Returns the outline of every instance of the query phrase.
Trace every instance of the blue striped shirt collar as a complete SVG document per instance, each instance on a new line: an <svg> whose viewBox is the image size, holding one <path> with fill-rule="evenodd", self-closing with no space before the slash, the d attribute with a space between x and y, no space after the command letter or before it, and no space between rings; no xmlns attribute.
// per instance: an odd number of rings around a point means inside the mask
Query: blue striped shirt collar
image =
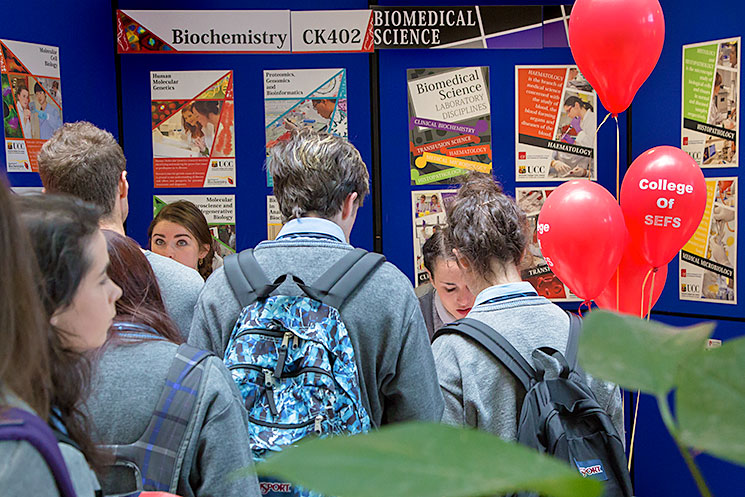
<svg viewBox="0 0 745 497"><path fill-rule="evenodd" d="M289 235L294 235L311 234L310 238L312 238L312 234L317 234L326 235L334 238L343 243L346 243L346 237L341 227L335 223L327 219L314 217L305 217L289 220L281 229L276 239Z"/></svg>
<svg viewBox="0 0 745 497"><path fill-rule="evenodd" d="M492 286L485 289L477 295L473 306L475 307L489 300L507 295L523 293L535 292L535 290L529 282L522 281L520 282L515 282Z"/></svg>

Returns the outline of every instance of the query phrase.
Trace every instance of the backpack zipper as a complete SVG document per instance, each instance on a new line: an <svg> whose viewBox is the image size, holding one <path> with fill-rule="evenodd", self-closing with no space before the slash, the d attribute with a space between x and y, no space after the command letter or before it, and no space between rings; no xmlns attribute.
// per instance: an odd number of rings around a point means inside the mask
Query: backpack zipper
<svg viewBox="0 0 745 497"><path fill-rule="evenodd" d="M251 423L261 426L273 428L296 429L303 428L312 425L316 425L316 420L319 416L315 418L305 422L296 424L289 424L273 423L259 420L250 416L248 418Z"/></svg>
<svg viewBox="0 0 745 497"><path fill-rule="evenodd" d="M321 368L315 367L305 367L307 368L302 368L294 373L284 374L281 376L284 378L296 377L302 374L312 372L320 374L333 378L331 374L325 370ZM256 365L244 363L238 363L228 367L229 370L240 369L249 369L261 372L265 369Z"/></svg>
<svg viewBox="0 0 745 497"><path fill-rule="evenodd" d="M278 338L282 337L288 332L265 328L251 328L238 333L234 338L234 340L246 335L253 334L263 335Z"/></svg>

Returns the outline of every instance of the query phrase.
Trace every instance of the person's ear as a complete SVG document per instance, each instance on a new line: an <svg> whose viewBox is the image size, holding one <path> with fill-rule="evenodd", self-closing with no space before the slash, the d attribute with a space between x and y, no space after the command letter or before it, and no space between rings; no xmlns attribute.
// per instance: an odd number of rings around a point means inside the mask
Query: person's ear
<svg viewBox="0 0 745 497"><path fill-rule="evenodd" d="M202 244L202 250L199 252L198 257L200 260L207 256L207 255L209 252L210 245L208 244Z"/></svg>
<svg viewBox="0 0 745 497"><path fill-rule="evenodd" d="M129 185L127 179L127 170L124 171L123 170L119 179L119 198L122 199L128 197Z"/></svg>
<svg viewBox="0 0 745 497"><path fill-rule="evenodd" d="M344 201L342 208L342 220L348 219L355 211L356 203L358 196L358 192L353 192L348 195Z"/></svg>

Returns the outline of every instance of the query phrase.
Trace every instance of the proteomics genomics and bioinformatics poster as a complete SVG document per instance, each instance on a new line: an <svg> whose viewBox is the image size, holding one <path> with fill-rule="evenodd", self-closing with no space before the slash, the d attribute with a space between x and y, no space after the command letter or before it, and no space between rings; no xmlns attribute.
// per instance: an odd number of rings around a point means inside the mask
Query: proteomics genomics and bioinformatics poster
<svg viewBox="0 0 745 497"><path fill-rule="evenodd" d="M596 146L596 127L597 97L593 89L575 66L515 66L515 77L516 161L516 181L563 181L579 178L597 179Z"/></svg>
<svg viewBox="0 0 745 497"><path fill-rule="evenodd" d="M234 124L233 71L153 71L151 75L151 96L154 187L165 188L236 187L235 137Z"/></svg>
<svg viewBox="0 0 745 497"><path fill-rule="evenodd" d="M8 172L38 172L37 156L42 146L63 123L59 57L59 47L6 40L0 40L0 75L2 92L6 163Z"/></svg>
<svg viewBox="0 0 745 497"><path fill-rule="evenodd" d="M737 37L687 45L683 45L682 90L682 116L681 137L682 149L690 155L702 167L738 167L739 133L740 52L741 38Z"/></svg>
<svg viewBox="0 0 745 497"><path fill-rule="evenodd" d="M408 69L407 74L408 88L411 185L456 184L471 170L490 174L492 167L489 86L489 67L465 67L461 68Z"/></svg>
<svg viewBox="0 0 745 497"><path fill-rule="evenodd" d="M737 213L737 191L738 183L736 177L706 178L707 190L707 203L703 218L697 230L679 254L680 279L679 294L681 300L730 304L737 303Z"/></svg>

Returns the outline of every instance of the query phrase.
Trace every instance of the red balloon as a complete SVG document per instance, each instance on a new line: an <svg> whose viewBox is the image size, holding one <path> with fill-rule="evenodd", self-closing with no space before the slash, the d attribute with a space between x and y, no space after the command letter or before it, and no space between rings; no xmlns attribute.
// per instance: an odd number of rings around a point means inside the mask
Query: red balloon
<svg viewBox="0 0 745 497"><path fill-rule="evenodd" d="M659 59L663 46L665 30L663 13L658 0L577 0L572 9L569 22L569 41L572 53L578 68L596 91L605 108L614 115L620 113L628 108L638 90L651 73Z"/></svg>
<svg viewBox="0 0 745 497"><path fill-rule="evenodd" d="M585 300L590 300L600 294L615 271L623 254L627 240L627 232L620 207L613 196L599 184L588 180L573 180L561 185L548 196L539 214L537 230L539 243L546 262L559 279L569 287L573 293Z"/></svg>
<svg viewBox="0 0 745 497"><path fill-rule="evenodd" d="M652 299L652 307L657 302L663 290L666 281L667 271L667 265L660 267L654 275L648 272L654 268L641 258L636 247L630 243L624 253L616 273L612 276L603 292L594 299L595 303L601 308L632 315L642 318L646 316L650 308L649 303L650 290L654 284ZM617 290L619 295L617 300Z"/></svg>
<svg viewBox="0 0 745 497"><path fill-rule="evenodd" d="M703 173L695 161L687 154L678 148L670 146L658 146L645 152L636 158L626 173L620 190L620 202L632 243L637 247L642 258L654 267L660 267L668 263L688 241L696 230L703 216L706 204L707 188Z"/></svg>

